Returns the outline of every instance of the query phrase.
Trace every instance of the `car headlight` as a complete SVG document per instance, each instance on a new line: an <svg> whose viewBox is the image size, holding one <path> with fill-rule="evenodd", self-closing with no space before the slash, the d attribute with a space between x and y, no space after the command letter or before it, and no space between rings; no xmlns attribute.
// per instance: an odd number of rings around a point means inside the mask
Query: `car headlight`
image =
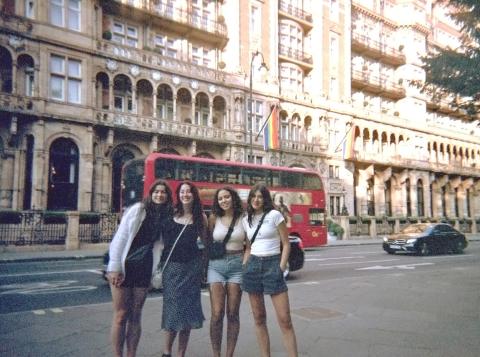
<svg viewBox="0 0 480 357"><path fill-rule="evenodd" d="M388 240L388 239L385 235L383 238L384 243L385 242L389 241Z"/></svg>
<svg viewBox="0 0 480 357"><path fill-rule="evenodd" d="M414 239L409 239L405 242L408 244L412 244L416 242L417 240L417 238L412 238Z"/></svg>

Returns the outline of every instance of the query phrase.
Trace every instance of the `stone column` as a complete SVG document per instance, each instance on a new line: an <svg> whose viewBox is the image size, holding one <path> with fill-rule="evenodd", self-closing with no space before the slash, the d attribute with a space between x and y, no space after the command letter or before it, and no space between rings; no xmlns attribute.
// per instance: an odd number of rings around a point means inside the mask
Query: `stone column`
<svg viewBox="0 0 480 357"><path fill-rule="evenodd" d="M41 119L33 123L32 133L35 139L34 146L34 150L32 180L32 208L39 209L46 208L46 194L48 186L48 171L46 159L47 155L47 148L45 148L45 121Z"/></svg>
<svg viewBox="0 0 480 357"><path fill-rule="evenodd" d="M157 89L155 88L154 87L152 95L153 97L152 103L153 107L153 117L156 118L157 118L158 114L157 113ZM165 118L160 118L163 119L167 119Z"/></svg>
<svg viewBox="0 0 480 357"><path fill-rule="evenodd" d="M151 139L149 148L150 152L153 152L158 150L158 137L157 135L153 135Z"/></svg>
<svg viewBox="0 0 480 357"><path fill-rule="evenodd" d="M381 172L376 172L374 176L374 187L375 207L377 216L385 216L386 214L385 201L386 203L385 192L385 182L391 178L392 172L391 167Z"/></svg>
<svg viewBox="0 0 480 357"><path fill-rule="evenodd" d="M80 248L79 233L79 211L68 211L67 214L67 234L65 244L65 250L77 250Z"/></svg>
<svg viewBox="0 0 480 357"><path fill-rule="evenodd" d="M177 96L175 93L173 96L173 121L179 121L179 118L177 118Z"/></svg>
<svg viewBox="0 0 480 357"><path fill-rule="evenodd" d="M208 123L208 127L213 127L213 101L211 98L209 101L209 112Z"/></svg>
<svg viewBox="0 0 480 357"><path fill-rule="evenodd" d="M374 166L370 165L369 167L363 170L359 169L358 172L358 178L357 185L355 188L356 192L357 204L358 214L364 216L368 215L367 199L368 201L367 193L368 185L368 181L374 174Z"/></svg>
<svg viewBox="0 0 480 357"><path fill-rule="evenodd" d="M78 192L79 196L78 203L78 211L90 211L92 203L92 192L93 188L92 184L93 170L93 129L90 125L86 131L84 139L83 153L80 154L79 170L79 188Z"/></svg>
<svg viewBox="0 0 480 357"><path fill-rule="evenodd" d="M114 85L113 80L109 82L109 111L112 111L114 107Z"/></svg>

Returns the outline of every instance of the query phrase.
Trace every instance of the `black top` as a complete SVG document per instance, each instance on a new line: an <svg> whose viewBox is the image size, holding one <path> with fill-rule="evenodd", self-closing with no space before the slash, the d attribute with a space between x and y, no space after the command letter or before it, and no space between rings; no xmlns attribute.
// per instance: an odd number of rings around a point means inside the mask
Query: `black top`
<svg viewBox="0 0 480 357"><path fill-rule="evenodd" d="M187 262L197 257L200 251L197 244L197 240L199 236L198 232L193 224L188 224L178 241L170 258L170 261L181 262ZM161 260L165 261L175 241L185 225L176 222L171 218L163 222L162 232L164 243L164 248Z"/></svg>

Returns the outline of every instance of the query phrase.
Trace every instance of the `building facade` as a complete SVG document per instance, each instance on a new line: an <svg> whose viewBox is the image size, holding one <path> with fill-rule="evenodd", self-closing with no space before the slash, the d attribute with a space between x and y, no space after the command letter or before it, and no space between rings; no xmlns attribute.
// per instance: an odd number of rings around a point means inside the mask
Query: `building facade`
<svg viewBox="0 0 480 357"><path fill-rule="evenodd" d="M3 0L0 24L0 209L26 210L33 209L114 212L120 210L121 168L124 162L154 151L313 169L318 171L326 184L330 216L346 214L352 217L447 219L470 222L472 230L480 217L480 122L451 107L446 98L435 98L411 84L424 79L420 58L432 46L457 44L461 34L443 9L430 0L216 0ZM279 105L281 150L265 153L258 132L272 105ZM352 141L351 155L346 155L345 145Z"/></svg>

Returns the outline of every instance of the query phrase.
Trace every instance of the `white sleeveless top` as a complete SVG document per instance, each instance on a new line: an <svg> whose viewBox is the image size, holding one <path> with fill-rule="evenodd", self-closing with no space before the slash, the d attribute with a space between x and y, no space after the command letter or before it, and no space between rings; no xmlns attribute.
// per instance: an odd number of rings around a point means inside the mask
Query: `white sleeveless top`
<svg viewBox="0 0 480 357"><path fill-rule="evenodd" d="M244 246L245 232L243 228L242 221L241 217L239 217L235 225L230 238L226 245L226 249L232 251L243 250ZM223 241L225 238L229 228L229 226L225 226L222 222L220 217L216 217L215 226L212 234L214 241Z"/></svg>

